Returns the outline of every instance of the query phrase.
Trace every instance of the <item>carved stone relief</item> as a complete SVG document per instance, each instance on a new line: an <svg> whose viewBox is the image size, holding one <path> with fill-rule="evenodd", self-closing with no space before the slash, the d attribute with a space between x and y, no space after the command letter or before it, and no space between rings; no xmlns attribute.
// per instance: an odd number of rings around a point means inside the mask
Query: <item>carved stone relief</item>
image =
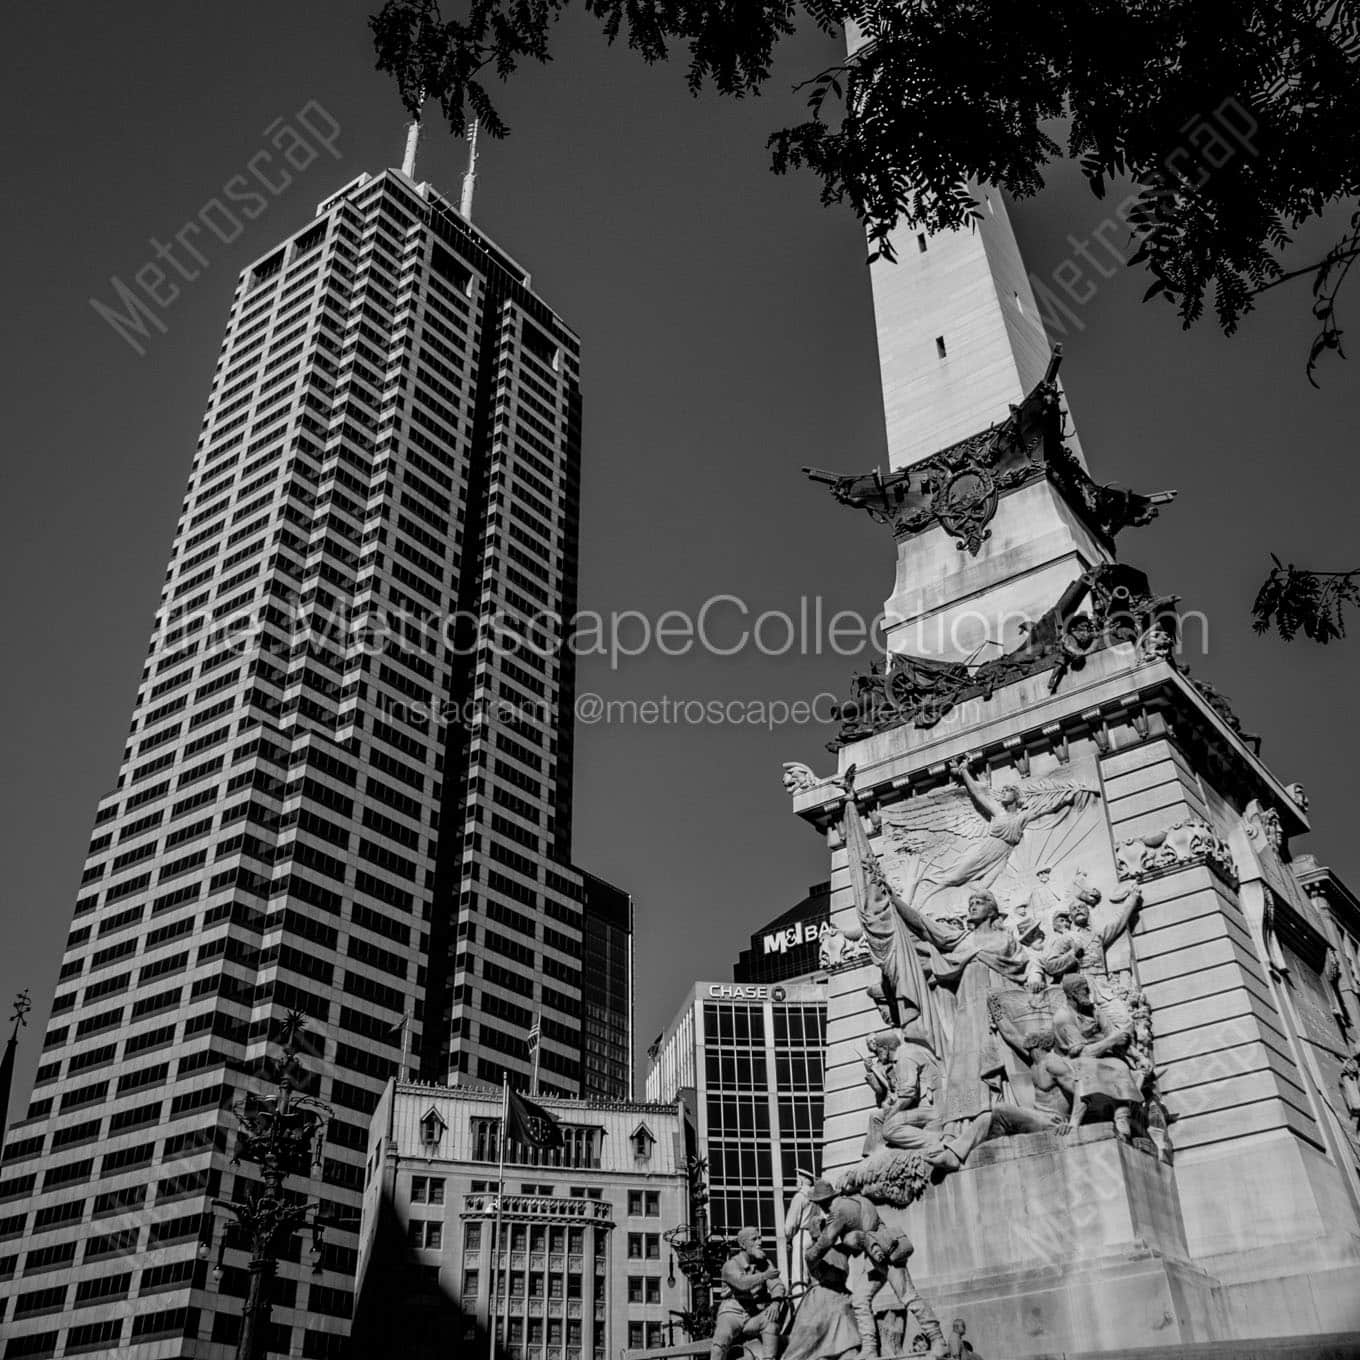
<svg viewBox="0 0 1360 1360"><path fill-rule="evenodd" d="M866 1037L864 1078L875 1097L861 1162L844 1173L841 1186L881 1204L906 1206L942 1177L960 1169L980 1143L992 1138L1035 1132L1063 1134L1087 1119L1111 1119L1119 1136L1153 1149L1155 1079L1148 1008L1139 990L1126 938L1142 899L1129 882L1102 893L1095 882L1111 878L1103 810L1093 764L1078 760L1057 776L993 785L960 763L954 787L880 808L879 853L870 848L865 816L854 800L851 769L842 819L860 933L877 975L868 990L886 1028Z"/></svg>
<svg viewBox="0 0 1360 1360"><path fill-rule="evenodd" d="M852 677L851 694L838 705L839 735L828 746L833 750L864 737L908 723L925 730L936 725L963 702L977 697L988 701L999 688L1032 675L1048 672L1050 693L1057 690L1069 673L1082 670L1090 656L1109 646L1166 638L1165 657L1174 645L1176 596L1154 594L1144 573L1123 563L1098 563L1065 590L1049 610L1026 626L1024 641L1009 652L976 665L898 654Z"/></svg>
<svg viewBox="0 0 1360 1360"><path fill-rule="evenodd" d="M1124 840L1115 847L1115 855L1118 874L1121 879L1142 879L1164 871L1195 863L1209 863L1233 883L1238 879L1231 851L1225 841L1204 821L1192 818L1174 823L1163 830Z"/></svg>
<svg viewBox="0 0 1360 1360"><path fill-rule="evenodd" d="M825 782L808 765L798 762L784 762L783 767L782 782L787 793L793 796L806 792Z"/></svg>

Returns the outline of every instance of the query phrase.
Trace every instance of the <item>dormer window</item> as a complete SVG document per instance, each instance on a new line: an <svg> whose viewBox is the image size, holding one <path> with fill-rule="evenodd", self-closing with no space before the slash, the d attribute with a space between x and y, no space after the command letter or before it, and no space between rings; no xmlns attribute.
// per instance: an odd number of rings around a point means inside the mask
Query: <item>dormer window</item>
<svg viewBox="0 0 1360 1360"><path fill-rule="evenodd" d="M438 1147L442 1139L444 1131L447 1126L437 1111L432 1106L422 1118L420 1122L421 1143L426 1150L431 1152Z"/></svg>
<svg viewBox="0 0 1360 1360"><path fill-rule="evenodd" d="M655 1138L645 1124L640 1124L631 1135L635 1158L639 1160L648 1160L651 1156Z"/></svg>

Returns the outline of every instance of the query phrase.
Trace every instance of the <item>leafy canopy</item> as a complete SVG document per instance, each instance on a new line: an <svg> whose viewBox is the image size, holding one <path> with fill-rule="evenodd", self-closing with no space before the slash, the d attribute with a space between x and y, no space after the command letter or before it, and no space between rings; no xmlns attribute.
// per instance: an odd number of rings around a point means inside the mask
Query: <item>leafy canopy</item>
<svg viewBox="0 0 1360 1360"><path fill-rule="evenodd" d="M1170 299L1188 326L1211 304L1219 325L1231 333L1261 291L1291 278L1312 277L1319 330L1309 364L1340 344L1335 295L1360 250L1360 212L1331 251L1297 269L1282 260L1300 226L1360 191L1360 0L911 0L578 0L612 43L622 37L648 63L685 52L687 85L736 97L759 91L769 79L777 46L802 20L833 36L855 28L862 38L853 56L809 78L808 120L770 135L774 170L808 167L821 179L824 201L848 204L865 225L874 253L892 256L892 233L900 224L931 231L964 226L979 210L969 184L992 183L1021 198L1042 188L1044 167L1056 156L1074 157L1096 197L1115 177L1130 176L1140 187L1130 216L1137 262L1153 276L1148 295ZM444 18L437 0L387 0L371 23L379 69L391 75L411 115L433 100L460 135L474 117L492 137L508 131L487 87L490 75L506 81L524 60L549 61L554 26L572 0L466 0L459 17Z"/></svg>
<svg viewBox="0 0 1360 1360"><path fill-rule="evenodd" d="M1360 0L792 0L577 0L612 43L621 38L649 64L685 53L688 88L736 97L759 92L770 78L777 47L802 22L834 37L858 33L854 53L806 80L808 118L769 137L775 171L806 167L820 179L823 202L847 204L864 225L873 254L891 258L896 228L936 231L967 226L980 210L969 185L994 183L1020 199L1042 188L1044 168L1057 156L1074 158L1097 198L1117 176L1139 186L1126 216L1134 239L1132 260L1152 276L1146 295L1171 302L1187 328L1211 311L1222 330L1233 333L1260 293L1291 281L1310 281L1317 330L1307 362L1310 381L1321 356L1342 349L1337 296L1360 252L1360 210L1324 255L1298 264L1289 254L1299 228L1360 194ZM437 0L387 0L370 20L379 69L393 76L403 104L414 118L432 100L460 136L474 118L493 137L508 133L487 85L492 76L507 81L524 60L549 61L554 26L573 0L461 0L458 17L444 18ZM1255 602L1257 625L1324 641L1340 632L1342 606L1356 602L1355 573L1323 575L1277 565Z"/></svg>
<svg viewBox="0 0 1360 1360"><path fill-rule="evenodd" d="M1313 641L1323 644L1345 636L1344 611L1347 606L1360 605L1360 571L1340 572L1317 572L1282 563L1273 554L1274 567L1259 589L1252 608L1255 630L1262 634L1274 627L1284 640L1291 640L1300 632Z"/></svg>

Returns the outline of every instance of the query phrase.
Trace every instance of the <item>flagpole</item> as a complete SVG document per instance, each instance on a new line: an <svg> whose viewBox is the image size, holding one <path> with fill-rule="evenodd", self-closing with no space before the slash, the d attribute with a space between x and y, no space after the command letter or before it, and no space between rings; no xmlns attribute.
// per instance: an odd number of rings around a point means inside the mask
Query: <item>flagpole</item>
<svg viewBox="0 0 1360 1360"><path fill-rule="evenodd" d="M411 1017L410 1012L405 1012L402 1019L402 1043L399 1073L399 1080L404 1081L408 1080L410 1021Z"/></svg>
<svg viewBox="0 0 1360 1360"><path fill-rule="evenodd" d="M500 1266L500 1245L504 1192L505 1155L508 1138L508 1075L503 1074L502 1085L502 1117L500 1126L498 1188L492 1242L492 1309L489 1321L489 1360L496 1360L498 1339L501 1271Z"/></svg>

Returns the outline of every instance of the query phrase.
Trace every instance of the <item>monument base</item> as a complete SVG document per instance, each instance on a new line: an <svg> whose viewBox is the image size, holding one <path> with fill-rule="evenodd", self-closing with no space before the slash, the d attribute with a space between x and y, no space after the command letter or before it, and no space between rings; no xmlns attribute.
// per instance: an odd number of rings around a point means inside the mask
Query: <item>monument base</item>
<svg viewBox="0 0 1360 1360"><path fill-rule="evenodd" d="M1336 1269L1335 1244L1324 1244L1320 1254L1333 1268L1313 1271L1307 1250L1285 1257L1278 1252L1254 1270L1225 1279L1189 1259L1174 1168L1147 1151L1117 1139L1110 1125L1083 1126L1068 1135L1038 1133L989 1142L976 1149L963 1171L947 1176L908 1209L879 1207L886 1222L907 1232L918 1247L909 1263L914 1281L946 1326L961 1317L980 1356L1038 1360L1042 1357L1237 1355L1287 1343L1250 1340L1293 1326L1303 1333L1326 1333L1322 1318L1352 1327L1360 1293L1360 1264ZM1353 1349L1337 1351L1334 1335L1289 1343L1288 1356L1360 1355L1360 1333L1350 1333Z"/></svg>
<svg viewBox="0 0 1360 1360"><path fill-rule="evenodd" d="M909 1209L880 1209L887 1221L905 1229L919 1248L910 1260L913 1277L942 1320L963 1317L971 1340L983 1356L1025 1357L1134 1348L1207 1340L1232 1334L1220 1282L1189 1262L1173 1169L1149 1154L1116 1139L1110 1126L1085 1126L1066 1136L1041 1132L988 1143L976 1150L963 1171L945 1178Z"/></svg>
<svg viewBox="0 0 1360 1360"><path fill-rule="evenodd" d="M1192 1343L1131 1350L1073 1353L1040 1357L1036 1360L1360 1360L1360 1334L1348 1333L1301 1338L1277 1337L1246 1341Z"/></svg>

